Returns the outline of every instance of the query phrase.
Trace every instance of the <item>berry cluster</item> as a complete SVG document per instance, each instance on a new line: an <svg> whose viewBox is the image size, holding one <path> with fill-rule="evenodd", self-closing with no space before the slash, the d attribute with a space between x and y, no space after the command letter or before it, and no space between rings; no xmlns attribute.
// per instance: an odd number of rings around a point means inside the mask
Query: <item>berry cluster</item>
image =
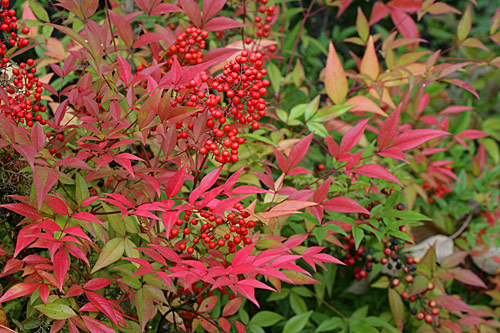
<svg viewBox="0 0 500 333"><path fill-rule="evenodd" d="M368 277L368 274L372 269L373 262L377 262L377 259L372 257L372 255L366 253L364 246L360 245L356 250L355 245L355 241L352 235L344 236L343 240L345 241L344 248L348 253L344 256L344 263L348 266L354 266L353 270L355 275L355 279L358 281L364 278Z"/></svg>
<svg viewBox="0 0 500 333"><path fill-rule="evenodd" d="M440 313L440 309L437 307L437 303L433 300L430 300L424 295L428 292L434 290L434 284L431 282L429 282L427 288L427 289L418 294L410 296L408 291L404 291L401 295L403 299L408 300L412 304L410 309L410 313L416 316L419 321L423 320L427 323L432 323L434 319L438 317Z"/></svg>
<svg viewBox="0 0 500 333"><path fill-rule="evenodd" d="M443 198L445 194L447 194L453 191L452 189L447 186L447 182L441 180L437 178L436 178L434 182L434 184L428 183L430 182L425 182L422 187L428 192L429 195L428 202L433 204L434 200L433 196L435 196L439 198ZM451 170L450 166L445 167L449 170Z"/></svg>
<svg viewBox="0 0 500 333"><path fill-rule="evenodd" d="M174 44L170 45L168 51L164 53L162 58L167 60L165 68L168 72L174 63L174 59L177 59L181 66L194 65L203 63L203 51L207 45L205 40L208 36L208 32L194 27L188 27L185 31L178 35Z"/></svg>
<svg viewBox="0 0 500 333"><path fill-rule="evenodd" d="M394 275L391 279L390 286L399 290L402 298L410 303L410 312L419 320L425 320L426 323L431 323L439 315L440 311L436 306L436 302L425 296L426 293L434 289L434 284L429 282L427 288L415 294L410 294L416 273L418 264L420 263L420 258L408 256L400 252L404 245L404 241L395 238L391 238L383 250L384 256L380 261ZM406 228L402 225L399 230L406 233Z"/></svg>
<svg viewBox="0 0 500 333"><path fill-rule="evenodd" d="M229 253L235 253L237 245L243 246L253 243L249 235L249 230L254 228L258 222L251 220L246 221L250 214L244 210L243 205L237 203L233 206L238 212L228 214L225 218L212 214L213 209L197 211L189 210L184 212L184 216L176 220L174 227L170 231L169 238L174 239L181 235L182 239L176 242L175 249L190 254L194 253L198 246L203 245L211 249L227 247Z"/></svg>
<svg viewBox="0 0 500 333"><path fill-rule="evenodd" d="M8 105L2 106L1 113L18 124L25 124L31 128L36 121L45 126L46 121L40 113L46 112L46 107L40 105L41 97L43 90L43 86L37 77L34 77L36 70L33 59L29 59L25 62L21 62L18 67L8 56L12 53L15 49L25 47L29 45L28 39L19 37L16 13L15 9L7 9L9 2L8 0L2 0L0 10L0 29L2 36L0 43L0 72L1 84L8 97ZM31 30L27 27L22 27L21 34L28 34Z"/></svg>
<svg viewBox="0 0 500 333"><path fill-rule="evenodd" d="M18 28L17 22L16 11L13 9L6 9L9 5L9 0L1 0L2 5L0 9L0 30L4 36L4 40L11 46L23 47L28 46L29 42L27 39L20 37L16 32ZM0 45L0 55L5 57L7 46L4 41ZM26 27L21 28L21 33L25 35L29 33L30 29Z"/></svg>
<svg viewBox="0 0 500 333"><path fill-rule="evenodd" d="M191 121L186 124L182 122L177 123L178 135L179 140L191 138L189 131L193 130L195 123L204 112L208 112L206 125L210 130L209 138L205 140L204 145L199 150L200 154L206 155L210 152L215 156L215 160L222 164L238 161L238 149L245 143L245 139L238 136L241 127L248 126L255 130L260 126L258 120L265 116L266 102L263 97L267 92L267 88L270 84L269 80L263 78L268 72L263 66L263 54L259 52L249 52L244 50L225 66L221 75L210 79L207 73L201 73L201 89L194 79L186 86L175 90L177 94L170 106L174 107L180 105L200 108L200 111L192 115ZM220 97L217 93L223 93L225 98Z"/></svg>

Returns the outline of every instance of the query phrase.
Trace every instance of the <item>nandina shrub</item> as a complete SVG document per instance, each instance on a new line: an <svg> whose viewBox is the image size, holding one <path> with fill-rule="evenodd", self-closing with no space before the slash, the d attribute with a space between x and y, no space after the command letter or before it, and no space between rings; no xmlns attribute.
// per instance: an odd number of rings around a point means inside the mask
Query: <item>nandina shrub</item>
<svg viewBox="0 0 500 333"><path fill-rule="evenodd" d="M421 294L443 297L439 300L419 298L419 303L433 302L428 311L416 312L417 319L438 326L439 311L435 305L452 304L439 280L448 274L478 283L475 276L457 269L434 276L435 260L431 252L419 264L419 275L413 280L419 259L400 253L406 241L412 243L406 229L428 217L405 209L401 188L411 186L411 174L428 173L433 194L447 195L434 179L447 183L454 174L444 159L430 164L418 156L433 156L451 143L446 121L424 113L431 97L424 87L445 81L476 92L461 80L445 78L470 63L442 63L438 55L426 57L416 51L405 57L398 49L413 50L419 42L413 26L400 25L398 17L408 18L407 9L386 8L403 38L388 33L382 44L385 67L377 58L376 36L371 36L362 12L358 17L359 38L351 41L367 47L358 61L359 70L346 72L331 42L322 79L329 101L318 98L285 111L276 102L282 82L279 68L271 65L270 59L287 55L275 55L279 35L270 28L280 20L281 9L263 0L225 5L225 1L181 1L177 3L136 1L133 11L110 1L102 10L96 1L58 2L59 20L47 25L60 33L31 36L45 45L36 47L45 57L36 60L41 66L48 63L50 70L41 85L48 91L45 99L54 113L49 117L27 119L28 112L14 110L0 118L1 146L15 155L33 183L30 195L15 193L3 208L20 215L15 245L5 248L7 260L1 274L11 278L0 302L30 296L26 317L42 316L42 326L53 331L141 331L152 328L158 331L245 331L246 320L240 309L246 300L261 306L254 289L282 290L282 284L317 284L315 269L327 262L332 270L340 261L323 252L326 243L341 254L357 280L363 280L394 260L409 271L404 276L380 282L384 287L391 285L388 295L396 326L404 327L403 300ZM284 331L302 330L312 313L304 310L285 324ZM44 20L39 7L24 6L24 18ZM292 73L294 86L302 84L299 65ZM466 132L453 138L479 138L484 133ZM34 111L39 100L34 101L20 108ZM444 269L455 268L461 257L457 256ZM401 171L409 159L413 170ZM329 157L312 164L317 155ZM334 119L345 112L344 122ZM260 328L257 314L252 325ZM460 108L442 113L459 113Z"/></svg>

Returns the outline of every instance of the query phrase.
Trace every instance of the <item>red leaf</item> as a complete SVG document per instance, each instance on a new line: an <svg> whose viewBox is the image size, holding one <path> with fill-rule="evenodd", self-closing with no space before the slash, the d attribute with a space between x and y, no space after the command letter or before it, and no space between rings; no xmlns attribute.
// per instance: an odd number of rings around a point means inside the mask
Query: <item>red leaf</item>
<svg viewBox="0 0 500 333"><path fill-rule="evenodd" d="M479 130L469 129L456 134L456 137L461 137L471 139L477 139L483 137L489 136L489 134Z"/></svg>
<svg viewBox="0 0 500 333"><path fill-rule="evenodd" d="M288 161L284 155L278 150L273 147L273 149L277 163L278 163L278 165L283 172L286 172L288 169Z"/></svg>
<svg viewBox="0 0 500 333"><path fill-rule="evenodd" d="M221 318L218 319L219 324L224 331L229 332L231 331L231 326L230 322L226 319L221 317ZM236 299L232 299L234 300L238 299L237 297Z"/></svg>
<svg viewBox="0 0 500 333"><path fill-rule="evenodd" d="M334 141L331 137L327 136L325 139L328 147L329 153L336 159L338 159L340 155L340 148L336 141Z"/></svg>
<svg viewBox="0 0 500 333"><path fill-rule="evenodd" d="M199 27L201 26L201 12L198 6L198 3L192 0L180 0L180 3L186 14L189 18L193 24L194 26Z"/></svg>
<svg viewBox="0 0 500 333"><path fill-rule="evenodd" d="M371 214L370 212L353 200L345 197L337 197L328 200L321 205L326 209L330 211L344 213L360 213Z"/></svg>
<svg viewBox="0 0 500 333"><path fill-rule="evenodd" d="M475 274L471 271L458 267L452 270L453 273L456 280L466 284L483 288L487 288L487 287L481 279Z"/></svg>
<svg viewBox="0 0 500 333"><path fill-rule="evenodd" d="M92 304L93 305L106 315L115 325L118 325L116 316L112 305L110 301L104 297L97 293L92 291L85 291L85 293L87 297Z"/></svg>
<svg viewBox="0 0 500 333"><path fill-rule="evenodd" d="M203 3L203 23L207 22L207 21L219 12L224 6L227 1L228 0L204 0Z"/></svg>
<svg viewBox="0 0 500 333"><path fill-rule="evenodd" d="M313 137L313 132L300 140L291 150L289 155L288 164L288 171L294 167L302 161L308 150L312 139Z"/></svg>
<svg viewBox="0 0 500 333"><path fill-rule="evenodd" d="M63 200L58 197L50 195L46 197L45 202L54 212L60 215L68 215L68 209L67 205Z"/></svg>
<svg viewBox="0 0 500 333"><path fill-rule="evenodd" d="M241 305L243 298L241 297L237 297L231 300L224 306L222 314L225 317L230 316L236 313L239 309Z"/></svg>
<svg viewBox="0 0 500 333"><path fill-rule="evenodd" d="M56 126L59 126L67 110L68 102L69 104L69 99L67 99L58 105L58 106L54 115L54 121Z"/></svg>
<svg viewBox="0 0 500 333"><path fill-rule="evenodd" d="M127 87L132 75L131 73L131 69L130 65L121 55L117 53L118 67L118 72L120 77L124 82Z"/></svg>
<svg viewBox="0 0 500 333"><path fill-rule="evenodd" d="M404 38L419 38L420 36L416 24L412 18L407 14L401 11L395 10L391 10L391 18L394 24L398 30Z"/></svg>
<svg viewBox="0 0 500 333"><path fill-rule="evenodd" d="M390 148L397 149L403 151L415 148L424 143L435 138L440 137L445 135L449 135L449 133L443 131L431 129L418 129L416 130L412 130L399 134L394 140L390 146Z"/></svg>
<svg viewBox="0 0 500 333"><path fill-rule="evenodd" d="M178 7L175 5L168 3L161 3L155 7L151 12L151 15L161 15L169 13L178 12L182 12L182 9Z"/></svg>
<svg viewBox="0 0 500 333"><path fill-rule="evenodd" d="M189 202L192 203L196 200L206 191L215 184L222 170L222 166L220 166L209 173L202 179L198 187L194 189L191 193L189 197Z"/></svg>
<svg viewBox="0 0 500 333"><path fill-rule="evenodd" d="M37 122L33 127L31 131L31 140L34 146L38 152L42 150L44 148L45 144L45 134L40 124L40 123Z"/></svg>
<svg viewBox="0 0 500 333"><path fill-rule="evenodd" d="M217 17L212 19L208 22L204 24L203 29L209 31L218 31L231 29L238 28L244 28L247 26L246 25L235 20L231 18L225 17Z"/></svg>
<svg viewBox="0 0 500 333"><path fill-rule="evenodd" d="M238 251L237 251L232 260L232 263L233 267L241 264L247 259L253 249L255 245L255 243L250 245L249 245Z"/></svg>
<svg viewBox="0 0 500 333"><path fill-rule="evenodd" d="M473 107L465 106L460 106L456 105L458 106L451 106L446 108L438 114L441 114L439 115L446 114L454 114L461 113L465 111L471 110L475 109Z"/></svg>
<svg viewBox="0 0 500 333"><path fill-rule="evenodd" d="M103 223L94 215L88 212L79 212L77 213L72 215L72 218L83 221L94 222L102 225Z"/></svg>
<svg viewBox="0 0 500 333"><path fill-rule="evenodd" d="M20 283L16 285L15 285L8 290L8 291L4 293L0 299L0 303L13 299L27 295L31 293L37 289L39 285L38 283Z"/></svg>
<svg viewBox="0 0 500 333"><path fill-rule="evenodd" d="M112 281L111 279L103 278L95 278L90 280L82 287L88 290L98 290L104 288L109 285Z"/></svg>
<svg viewBox="0 0 500 333"><path fill-rule="evenodd" d="M445 295L439 295L434 298L438 304L440 306L447 310L456 311L467 312L471 311L471 308L466 303L461 300L451 296Z"/></svg>
<svg viewBox="0 0 500 333"><path fill-rule="evenodd" d="M182 166L184 167L179 168L177 172L169 179L165 187L165 192L168 198L170 198L176 195L181 189L184 184L185 177L186 175L185 170L186 172L186 165Z"/></svg>
<svg viewBox="0 0 500 333"><path fill-rule="evenodd" d="M340 146L340 152L343 153L348 151L351 149L358 143L362 136L364 132L366 126L369 120L369 118L368 118L361 121L355 126L347 131L343 137Z"/></svg>
<svg viewBox="0 0 500 333"><path fill-rule="evenodd" d="M91 317L87 316L82 316L81 318L91 333L115 333L116 331L112 328L106 325Z"/></svg>
<svg viewBox="0 0 500 333"><path fill-rule="evenodd" d="M451 78L453 79L446 79L442 81L447 82L457 86L466 90L473 94L477 99L481 99L480 98L477 92L471 85L464 81L459 79Z"/></svg>
<svg viewBox="0 0 500 333"><path fill-rule="evenodd" d="M54 271L58 283L57 287L62 291L62 285L63 287L65 277L69 268L69 261L67 253L62 249L55 254L54 259L53 265L54 267Z"/></svg>
<svg viewBox="0 0 500 333"><path fill-rule="evenodd" d="M389 14L389 10L385 4L381 1L378 1L373 5L370 17L369 24L370 26L377 22L383 18L388 14Z"/></svg>
<svg viewBox="0 0 500 333"><path fill-rule="evenodd" d="M382 125L378 137L378 147L381 152L385 147L387 147L394 137L396 133L398 126L401 107L401 103L385 120Z"/></svg>
<svg viewBox="0 0 500 333"><path fill-rule="evenodd" d="M217 295L213 295L203 299L203 300L198 309L199 312L207 312L213 309L216 305L218 300L218 296Z"/></svg>
<svg viewBox="0 0 500 333"><path fill-rule="evenodd" d="M403 187L404 187L402 183L391 173L385 168L379 165L375 164L365 164L353 170L353 172L372 178L383 179L388 180L394 182Z"/></svg>
<svg viewBox="0 0 500 333"><path fill-rule="evenodd" d="M42 218L40 214L33 208L24 204L20 203L15 203L11 204L6 204L0 205L0 207L2 207L10 210L22 216L33 219L40 219Z"/></svg>
<svg viewBox="0 0 500 333"><path fill-rule="evenodd" d="M38 210L41 210L45 197L52 187L58 182L60 175L57 171L47 167L38 167L34 169L33 177L34 187L35 187L38 206Z"/></svg>
<svg viewBox="0 0 500 333"><path fill-rule="evenodd" d="M38 291L39 291L40 296L44 304L46 304L48 299L49 293L49 287L45 284L41 284Z"/></svg>
<svg viewBox="0 0 500 333"><path fill-rule="evenodd" d="M135 42L133 46L134 48L138 48L148 44L150 44L161 40L168 41L169 39L168 37L163 35L159 33L146 33L142 35L135 41Z"/></svg>
<svg viewBox="0 0 500 333"><path fill-rule="evenodd" d="M374 102L366 96L359 95L350 98L344 103L347 105L352 105L355 106L348 111L350 112L368 112L376 114L382 116L387 117L387 114Z"/></svg>

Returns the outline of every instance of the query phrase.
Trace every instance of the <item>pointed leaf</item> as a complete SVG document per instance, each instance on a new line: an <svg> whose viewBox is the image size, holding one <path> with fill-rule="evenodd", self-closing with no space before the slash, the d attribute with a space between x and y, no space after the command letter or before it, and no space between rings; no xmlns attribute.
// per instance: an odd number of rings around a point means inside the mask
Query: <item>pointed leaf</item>
<svg viewBox="0 0 500 333"><path fill-rule="evenodd" d="M465 39L469 33L471 28L471 6L468 6L464 14L459 22L457 29L457 36L459 41L461 41L465 40Z"/></svg>
<svg viewBox="0 0 500 333"><path fill-rule="evenodd" d="M443 131L431 129L420 129L416 130L412 130L402 133L397 136L389 147L395 149L403 151L415 148L426 142L435 138L440 137L445 135L449 135L449 133Z"/></svg>
<svg viewBox="0 0 500 333"><path fill-rule="evenodd" d="M33 174L33 181L37 199L38 206L38 210L41 210L45 197L52 187L58 182L60 175L56 170L46 167L36 167Z"/></svg>
<svg viewBox="0 0 500 333"><path fill-rule="evenodd" d="M401 107L401 103L385 120L380 129L378 137L378 147L381 152L385 147L387 147L394 137L396 133L398 126Z"/></svg>
<svg viewBox="0 0 500 333"><path fill-rule="evenodd" d="M356 173L372 178L383 179L388 180L394 182L403 187L404 187L402 183L391 173L385 168L383 166L376 164L365 164L353 170L354 173Z"/></svg>
<svg viewBox="0 0 500 333"><path fill-rule="evenodd" d="M347 95L348 88L348 84L346 76L342 65L334 47L332 41L329 44L329 52L326 65L324 82L326 91L330 99L336 104L341 104L345 99Z"/></svg>
<svg viewBox="0 0 500 333"><path fill-rule="evenodd" d="M371 35L368 40L367 48L363 57L360 64L360 73L368 76L374 80L378 77L379 73L379 65L377 57L375 50L373 38Z"/></svg>
<svg viewBox="0 0 500 333"><path fill-rule="evenodd" d="M124 238L119 237L109 240L103 248L98 258L96 263L91 272L91 274L119 260L123 255L125 247L125 243Z"/></svg>
<svg viewBox="0 0 500 333"><path fill-rule="evenodd" d="M363 135L367 124L370 119L368 118L359 122L358 124L347 131L343 137L340 146L340 152L343 153L347 152L353 148L359 141Z"/></svg>

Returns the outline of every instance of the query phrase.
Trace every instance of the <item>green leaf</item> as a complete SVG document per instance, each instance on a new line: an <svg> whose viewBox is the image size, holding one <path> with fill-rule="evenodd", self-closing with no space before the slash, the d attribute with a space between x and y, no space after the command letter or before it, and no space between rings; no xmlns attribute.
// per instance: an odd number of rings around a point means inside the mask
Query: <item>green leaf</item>
<svg viewBox="0 0 500 333"><path fill-rule="evenodd" d="M357 320L361 320L366 317L366 316L368 312L368 305L366 305L356 310L351 316L351 321L352 319Z"/></svg>
<svg viewBox="0 0 500 333"><path fill-rule="evenodd" d="M84 179L79 173L76 173L76 199L78 204L81 205L82 201L90 196L86 181Z"/></svg>
<svg viewBox="0 0 500 333"><path fill-rule="evenodd" d="M329 224L324 226L324 228L325 228L332 231L339 233L345 236L347 236L348 235L346 231L339 226L335 224Z"/></svg>
<svg viewBox="0 0 500 333"><path fill-rule="evenodd" d="M392 210L392 213L394 217L404 220L419 221L432 221L432 219L420 213L408 210L398 211L400 210Z"/></svg>
<svg viewBox="0 0 500 333"><path fill-rule="evenodd" d="M29 5L33 11L37 18L44 22L48 22L50 21L49 16L47 12L43 7L43 6L38 3L34 1L29 1Z"/></svg>
<svg viewBox="0 0 500 333"><path fill-rule="evenodd" d="M369 34L369 27L368 22L363 12L359 6L358 9L356 24L358 34L361 38L363 42L366 42L368 38Z"/></svg>
<svg viewBox="0 0 500 333"><path fill-rule="evenodd" d="M125 242L123 237L118 237L113 239L112 239L106 243L101 252L91 272L91 274L119 260L123 255L125 247Z"/></svg>
<svg viewBox="0 0 500 333"><path fill-rule="evenodd" d="M290 295L290 305L292 309L296 314L300 314L306 312L307 310L307 306L304 300L298 295L293 292L293 289L292 292Z"/></svg>
<svg viewBox="0 0 500 333"><path fill-rule="evenodd" d="M324 126L323 124L313 121L308 121L306 124L310 132L314 132L320 136L320 137L324 138L329 135L328 131Z"/></svg>
<svg viewBox="0 0 500 333"><path fill-rule="evenodd" d="M317 333L321 332L332 331L339 328L344 328L345 324L342 318L338 317L334 317L322 322L317 328L315 331Z"/></svg>
<svg viewBox="0 0 500 333"><path fill-rule="evenodd" d="M327 230L321 227L315 227L313 230L313 232L315 235L318 242L318 245L321 245L323 241L327 234Z"/></svg>
<svg viewBox="0 0 500 333"><path fill-rule="evenodd" d="M404 305L401 297L397 291L393 288L389 288L388 291L389 295L389 303L392 313L397 325L398 329L401 330L403 329L404 319Z"/></svg>
<svg viewBox="0 0 500 333"><path fill-rule="evenodd" d="M355 241L355 248L357 249L359 246L361 242L364 237L364 230L356 226L353 226L352 231L353 237Z"/></svg>
<svg viewBox="0 0 500 333"><path fill-rule="evenodd" d="M351 105L339 104L341 105L337 105L326 107L324 107L319 110L318 111L313 118L314 121L323 122L327 122L336 118L346 113L352 108L355 106Z"/></svg>
<svg viewBox="0 0 500 333"><path fill-rule="evenodd" d="M267 327L272 326L278 322L284 319L284 317L277 313L269 311L260 311L251 318L250 323L256 324L257 325L261 327Z"/></svg>
<svg viewBox="0 0 500 333"><path fill-rule="evenodd" d="M279 95L280 89L280 85L283 80L279 69L275 64L271 63L270 63L266 65L266 67L271 83L271 84L276 95Z"/></svg>
<svg viewBox="0 0 500 333"><path fill-rule="evenodd" d="M269 139L263 136L255 134L256 133L248 133L244 135L242 135L246 138L252 139L258 141L266 143L272 146L276 147L276 143Z"/></svg>
<svg viewBox="0 0 500 333"><path fill-rule="evenodd" d="M352 333L379 333L379 331L375 328L362 322L358 321L353 321L355 322L351 323L350 328Z"/></svg>
<svg viewBox="0 0 500 333"><path fill-rule="evenodd" d="M471 27L471 6L468 6L458 25L457 30L457 36L459 41L463 41L468 35L470 31Z"/></svg>
<svg viewBox="0 0 500 333"><path fill-rule="evenodd" d="M126 228L123 220L121 219L120 214L116 213L117 214L109 214L108 213L107 218L112 229L117 233L123 237L126 233ZM105 212L112 212L116 210L112 208L105 204L102 204L103 207Z"/></svg>
<svg viewBox="0 0 500 333"><path fill-rule="evenodd" d="M67 305L58 303L52 303L44 305L42 304L33 307L51 319L60 320L66 319L77 316L73 309Z"/></svg>
<svg viewBox="0 0 500 333"><path fill-rule="evenodd" d="M305 112L305 118L306 120L310 120L314 115L318 109L320 100L320 94L313 99L313 100L308 103Z"/></svg>
<svg viewBox="0 0 500 333"><path fill-rule="evenodd" d="M299 87L302 83L304 79L305 75L304 69L299 59L297 59L297 62L292 73L292 75L293 81L296 87Z"/></svg>
<svg viewBox="0 0 500 333"><path fill-rule="evenodd" d="M311 315L312 315L313 311L309 311L295 316L289 319L286 323L283 329L283 333L294 333L301 332L307 323L307 322Z"/></svg>
<svg viewBox="0 0 500 333"><path fill-rule="evenodd" d="M494 162L496 165L500 164L500 152L498 144L493 139L489 138L485 138L484 140L483 138L483 143L488 154Z"/></svg>
<svg viewBox="0 0 500 333"><path fill-rule="evenodd" d="M308 104L300 104L295 106L291 109L288 117L289 121L292 120L299 118L303 114L305 113L306 109L308 106Z"/></svg>

